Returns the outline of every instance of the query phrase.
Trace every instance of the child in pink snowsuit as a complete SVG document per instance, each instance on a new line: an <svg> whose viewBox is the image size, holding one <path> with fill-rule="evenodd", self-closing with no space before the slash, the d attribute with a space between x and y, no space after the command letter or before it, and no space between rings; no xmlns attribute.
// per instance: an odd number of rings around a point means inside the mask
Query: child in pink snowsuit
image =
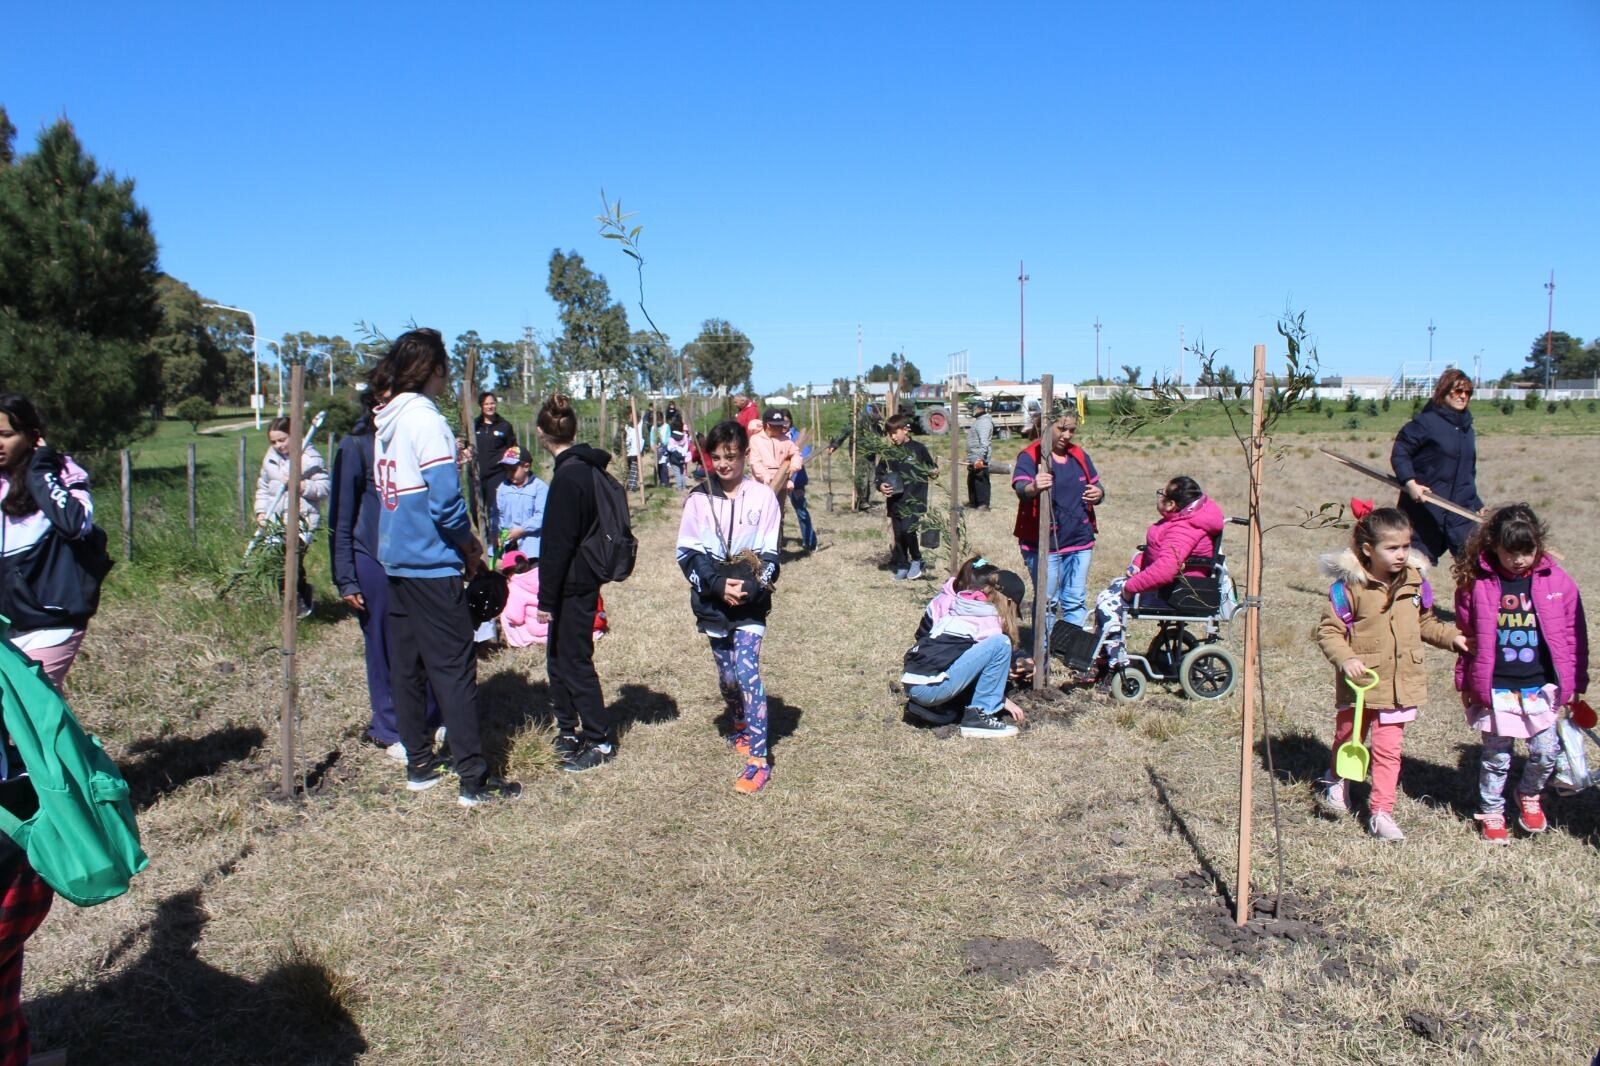
<svg viewBox="0 0 1600 1066"><path fill-rule="evenodd" d="M507 601L500 618L502 631L508 644L515 648L548 643L549 622L539 622L537 606L539 587L538 559L531 559L519 551L512 551L501 560L500 569L508 573ZM597 608L594 626L594 637L597 641L609 630L603 599L597 597Z"/></svg>

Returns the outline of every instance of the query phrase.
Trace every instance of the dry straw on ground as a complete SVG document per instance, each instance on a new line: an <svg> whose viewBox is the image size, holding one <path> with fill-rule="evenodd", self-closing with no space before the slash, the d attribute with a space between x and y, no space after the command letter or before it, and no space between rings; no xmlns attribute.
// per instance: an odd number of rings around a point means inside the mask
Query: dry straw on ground
<svg viewBox="0 0 1600 1066"><path fill-rule="evenodd" d="M1236 706L1195 706L1164 690L1129 708L1090 698L1037 718L1017 742L961 742L902 725L891 681L933 583L895 584L877 565L887 553L882 515L829 514L813 490L825 550L786 565L763 655L776 739L773 784L753 800L733 793L736 762L719 739L711 657L691 625L668 520L646 527L638 575L606 593L614 630L597 655L607 694L630 719L619 761L578 779L552 771L543 662L536 652L503 652L481 671L492 746L528 784L524 802L507 810L462 811L447 788L410 796L396 767L360 738L366 714L358 629L347 621L304 656L305 758L315 789L299 810L269 803L278 667L268 618L257 655L227 658L204 633L172 633L154 609L109 612L95 623L73 684L76 706L130 770L153 863L126 898L87 912L60 905L30 946L27 995L42 1044L70 1046L76 1063L797 1062L1586 1062L1600 1040L1598 799L1551 803L1552 832L1493 851L1477 843L1471 821L1473 744L1448 681L1449 659L1430 652L1431 701L1409 734L1397 816L1410 840L1390 848L1311 814L1308 781L1328 758L1328 673L1306 636L1326 590L1314 564L1343 534L1279 530L1269 537L1263 620L1285 846L1287 920L1237 934L1226 921L1210 875L1231 882L1237 763ZM1551 518L1580 586L1599 590L1597 480L1591 440L1498 437L1484 444L1481 479L1486 498L1525 497ZM1117 573L1151 517L1151 490L1175 473L1193 474L1234 514L1244 499L1239 453L1230 441L1118 444L1094 438L1087 438L1109 486L1093 585ZM1269 470L1268 521L1369 488L1299 446ZM1008 505L969 519L977 550L1015 561ZM1257 786L1256 885L1273 885L1270 797L1264 768ZM1340 438L1335 447L1378 458L1386 441ZM1553 447L1572 454L1557 479L1540 481Z"/></svg>

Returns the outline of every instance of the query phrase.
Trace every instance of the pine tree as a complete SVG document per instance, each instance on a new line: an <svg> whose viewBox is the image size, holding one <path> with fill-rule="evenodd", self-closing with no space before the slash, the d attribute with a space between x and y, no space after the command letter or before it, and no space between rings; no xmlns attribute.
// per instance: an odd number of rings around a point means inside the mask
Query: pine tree
<svg viewBox="0 0 1600 1066"><path fill-rule="evenodd" d="M40 135L35 151L0 167L0 379L8 390L30 394L48 420L52 445L83 452L120 446L147 425L148 410L160 397L159 362L148 343L162 322L157 302L157 248L147 213L135 202L133 181L102 173L93 159L85 153L69 123L60 120Z"/></svg>

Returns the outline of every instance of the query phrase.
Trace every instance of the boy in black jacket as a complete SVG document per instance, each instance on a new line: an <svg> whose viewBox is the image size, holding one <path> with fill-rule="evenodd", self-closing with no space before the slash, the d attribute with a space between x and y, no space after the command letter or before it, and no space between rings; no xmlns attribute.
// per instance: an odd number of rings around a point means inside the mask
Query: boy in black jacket
<svg viewBox="0 0 1600 1066"><path fill-rule="evenodd" d="M895 580L919 579L924 575L918 539L918 527L927 511L929 479L937 473L936 461L923 444L911 439L911 416L902 413L890 417L884 424L890 448L880 457L874 472L875 483L885 498L894 538L891 558Z"/></svg>

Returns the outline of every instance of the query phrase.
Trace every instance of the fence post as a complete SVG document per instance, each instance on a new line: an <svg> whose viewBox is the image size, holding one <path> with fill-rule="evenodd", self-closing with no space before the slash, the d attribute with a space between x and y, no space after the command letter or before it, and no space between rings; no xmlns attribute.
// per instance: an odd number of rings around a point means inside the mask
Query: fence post
<svg viewBox="0 0 1600 1066"><path fill-rule="evenodd" d="M955 376L953 374L946 380L950 381L947 427L951 439L950 458L951 465L950 482L950 543L951 561L950 570L953 577L959 569L962 561L959 540L961 507L960 486L960 472L963 468L961 442L959 396L956 392L953 384Z"/></svg>
<svg viewBox="0 0 1600 1066"><path fill-rule="evenodd" d="M287 505L284 512L284 571L282 599L282 623L284 686L280 726L282 769L280 784L283 800L292 802L295 798L295 739L298 689L296 663L297 628L299 609L298 575L300 547L299 529L300 483L302 472L303 395L304 365L295 362L291 371L290 394L290 463Z"/></svg>
<svg viewBox="0 0 1600 1066"><path fill-rule="evenodd" d="M122 526L124 559L131 562L133 556L133 543L132 539L133 521L132 494L132 475L131 454L126 448L120 451L121 484Z"/></svg>
<svg viewBox="0 0 1600 1066"><path fill-rule="evenodd" d="M187 518L191 541L191 546L197 545L196 468L196 447L195 443L188 443L186 451L187 513Z"/></svg>
<svg viewBox="0 0 1600 1066"><path fill-rule="evenodd" d="M237 473L238 487L238 524L241 534L248 528L248 511L250 504L247 494L247 439L242 432L238 442L238 469Z"/></svg>

